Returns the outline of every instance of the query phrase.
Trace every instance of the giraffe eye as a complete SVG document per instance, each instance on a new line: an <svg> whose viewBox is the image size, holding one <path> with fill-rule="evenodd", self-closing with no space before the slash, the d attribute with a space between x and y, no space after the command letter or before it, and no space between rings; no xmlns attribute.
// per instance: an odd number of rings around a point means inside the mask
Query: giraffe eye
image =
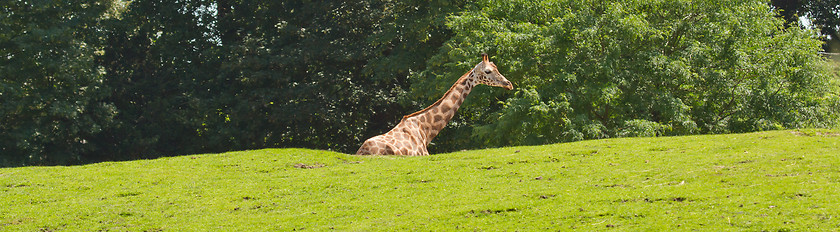
<svg viewBox="0 0 840 232"><path fill-rule="evenodd" d="M485 70L483 71L487 74L490 74L491 72L491 70Z"/></svg>

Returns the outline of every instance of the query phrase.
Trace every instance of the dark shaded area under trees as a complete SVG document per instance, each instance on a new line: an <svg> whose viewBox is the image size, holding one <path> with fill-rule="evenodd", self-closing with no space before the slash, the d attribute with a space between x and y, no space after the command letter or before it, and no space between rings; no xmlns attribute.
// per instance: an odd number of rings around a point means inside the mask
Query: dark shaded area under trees
<svg viewBox="0 0 840 232"><path fill-rule="evenodd" d="M822 46L826 52L835 53L840 53L840 2L833 0L772 0L771 3L778 11L780 16L790 25L796 25L799 21L799 17L805 17L809 18L814 27L820 30L824 37L822 38L826 43Z"/></svg>
<svg viewBox="0 0 840 232"><path fill-rule="evenodd" d="M623 3L619 1L476 1L287 1L195 0L170 2L85 0L78 1L0 2L0 156L0 166L61 165L273 147L302 147L353 152L364 139L388 131L402 116L422 108L442 95L453 81L477 62L482 51L490 53L502 71L517 87L517 91L507 92L477 87L455 119L430 148L433 153L480 147L550 143L594 138L736 132L837 124L837 86L832 87L824 60L817 54L820 44L814 35L796 28L784 29L782 20L771 14L767 1L730 1L724 11L712 1L654 1L646 3ZM792 19L789 12L811 12L826 35L837 35L837 21L815 11L837 6L816 1L824 5L802 4L784 10L779 18ZM747 19L756 25L738 24L735 19Z"/></svg>

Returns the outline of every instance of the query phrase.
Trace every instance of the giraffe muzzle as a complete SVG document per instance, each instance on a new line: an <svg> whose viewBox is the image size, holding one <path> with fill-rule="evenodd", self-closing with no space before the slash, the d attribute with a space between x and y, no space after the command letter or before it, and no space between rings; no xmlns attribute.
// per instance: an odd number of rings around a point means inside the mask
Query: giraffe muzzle
<svg viewBox="0 0 840 232"><path fill-rule="evenodd" d="M505 81L505 85L502 87L505 88L507 90L512 90L513 88L513 86L511 82L509 81Z"/></svg>

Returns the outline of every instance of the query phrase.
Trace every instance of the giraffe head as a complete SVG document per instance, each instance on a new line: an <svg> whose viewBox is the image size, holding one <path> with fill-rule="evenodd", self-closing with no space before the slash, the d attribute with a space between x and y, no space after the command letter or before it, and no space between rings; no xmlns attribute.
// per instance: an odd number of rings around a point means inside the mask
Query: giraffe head
<svg viewBox="0 0 840 232"><path fill-rule="evenodd" d="M502 74L500 74L495 64L489 61L488 55L485 53L481 55L483 56L483 61L476 65L472 71L475 79L478 84L483 84L496 87L500 87L504 88L508 90L512 90L513 86L511 82L506 79Z"/></svg>

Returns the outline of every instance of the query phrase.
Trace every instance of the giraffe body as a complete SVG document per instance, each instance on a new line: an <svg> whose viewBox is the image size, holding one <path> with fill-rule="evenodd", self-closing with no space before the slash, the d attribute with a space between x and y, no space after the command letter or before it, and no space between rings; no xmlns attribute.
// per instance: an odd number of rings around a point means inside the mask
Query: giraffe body
<svg viewBox="0 0 840 232"><path fill-rule="evenodd" d="M454 116L466 97L476 85L481 84L500 87L510 90L514 87L504 76L499 73L495 65L489 61L487 55L483 53L483 61L459 78L453 86L445 93L443 97L427 108L409 115L404 116L400 123L387 133L375 136L365 141L355 155L391 155L424 156L429 155L427 147L431 141L446 125Z"/></svg>

